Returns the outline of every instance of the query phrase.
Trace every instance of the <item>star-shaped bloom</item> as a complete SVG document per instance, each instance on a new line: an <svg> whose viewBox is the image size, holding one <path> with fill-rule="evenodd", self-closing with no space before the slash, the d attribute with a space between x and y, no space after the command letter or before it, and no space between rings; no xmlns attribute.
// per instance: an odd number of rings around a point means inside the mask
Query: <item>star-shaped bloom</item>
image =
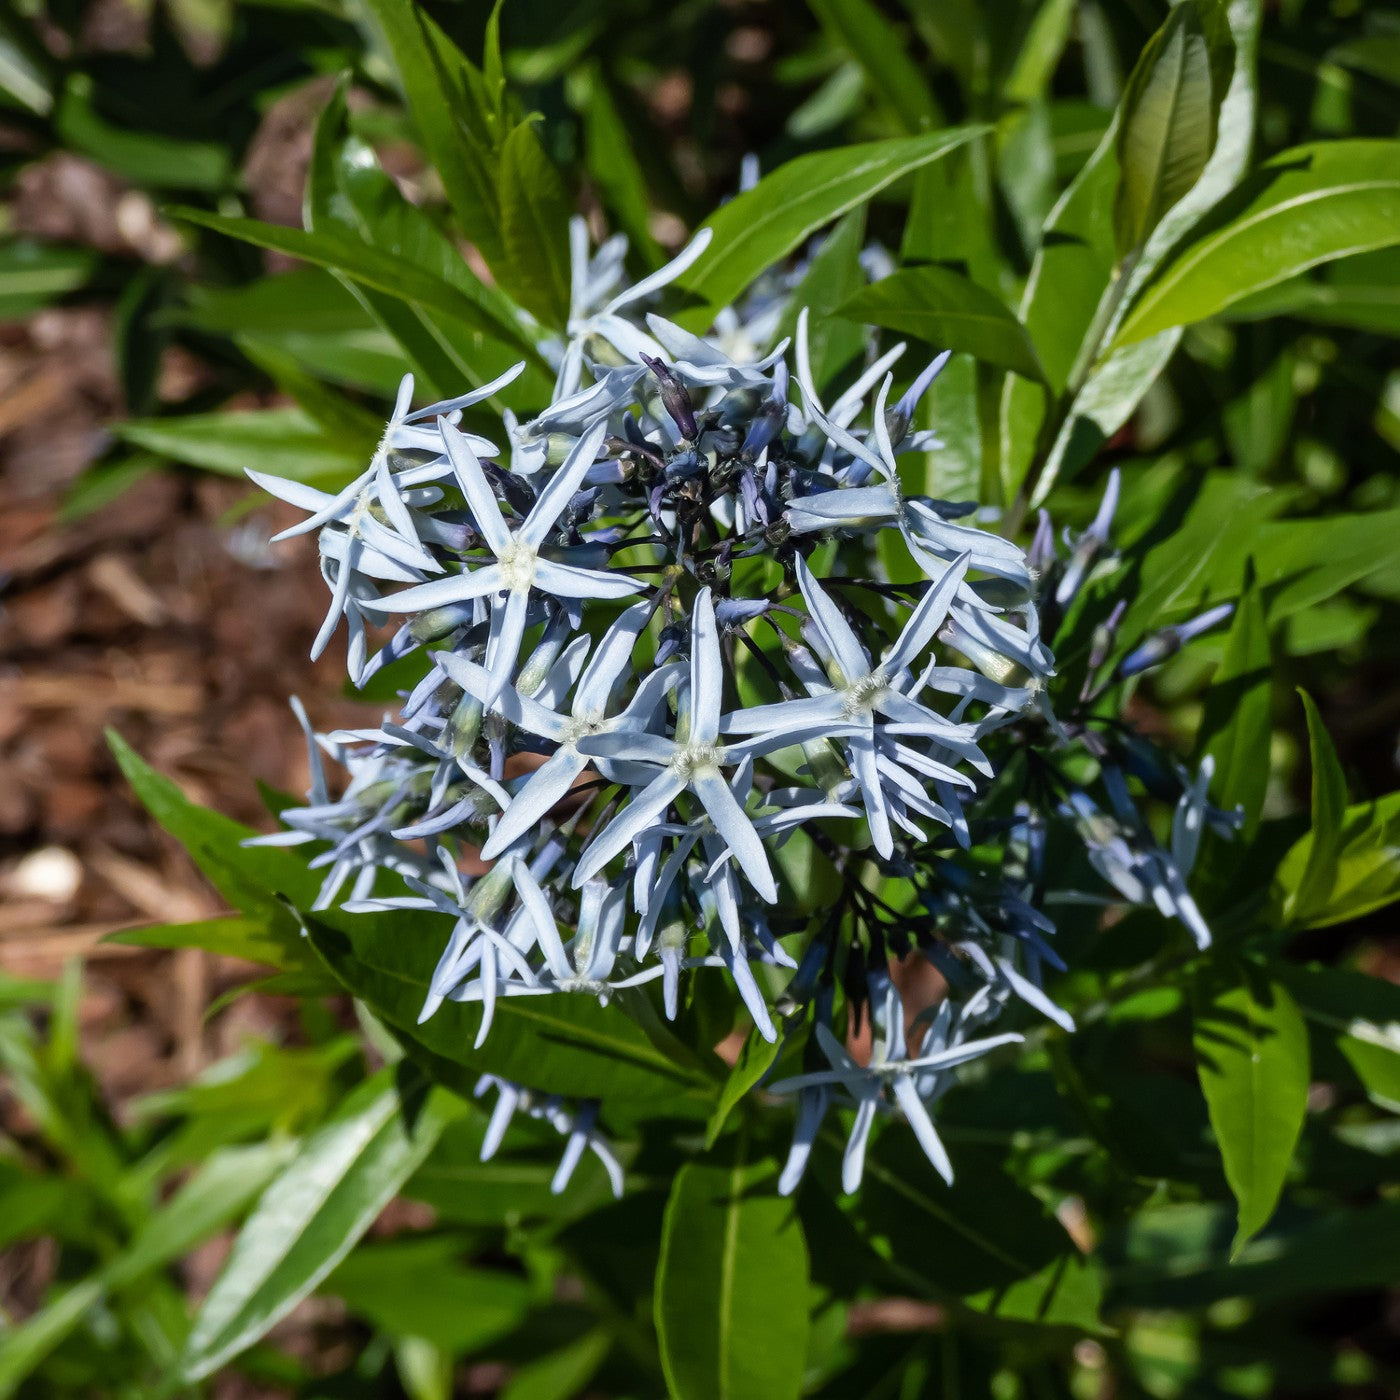
<svg viewBox="0 0 1400 1400"><path fill-rule="evenodd" d="M544 1098L522 1086L486 1073L479 1078L474 1091L477 1099L493 1088L498 1096L487 1127L480 1152L480 1161L490 1160L499 1148L512 1118L517 1111L546 1122L567 1139L563 1155L551 1183L551 1192L557 1195L565 1190L585 1149L592 1151L602 1163L607 1173L614 1196L621 1199L624 1183L623 1168L607 1142L595 1129L599 1103L594 1100L586 1100L571 1112L557 1095Z"/></svg>
<svg viewBox="0 0 1400 1400"><path fill-rule="evenodd" d="M809 738L832 737L841 741L860 791L876 848L884 857L892 854L893 842L886 791L890 755L882 772L879 740L883 731L925 738L985 769L985 760L975 745L970 727L952 722L909 697L910 672L942 624L967 569L967 555L950 564L916 606L895 643L874 664L844 615L820 586L800 556L796 565L799 585L808 606L811 637L826 662L825 678L804 677L809 697L736 711L725 717L722 727L728 732L761 736L761 748L795 745ZM924 758L933 775L952 785L972 786L971 780L947 764Z"/></svg>
<svg viewBox="0 0 1400 1400"><path fill-rule="evenodd" d="M856 1103L856 1116L843 1160L842 1189L849 1194L859 1189L870 1128L879 1109L898 1107L912 1127L926 1156L939 1174L951 1185L954 1171L919 1090L930 1076L980 1057L1004 1045L1022 1041L1020 1034L1010 1033L949 1045L928 1047L920 1055L910 1058L906 1046L903 1008L899 992L886 972L870 978L870 1011L874 1036L870 1060L864 1067L855 1061L826 1024L818 1023L815 1035L831 1068L795 1076L768 1086L773 1094L805 1093L809 1099L800 1113L794 1150L800 1164L796 1171L785 1171L780 1186L785 1195L795 1188L832 1090L843 1088Z"/></svg>
<svg viewBox="0 0 1400 1400"><path fill-rule="evenodd" d="M622 712L609 716L621 682L629 672L633 648L652 614L651 604L643 601L624 611L600 643L579 680L568 714L562 714L508 686L491 702L495 710L521 730L553 742L557 746L544 764L532 772L512 797L482 852L483 859L493 860L544 819L592 760L577 747L583 737L614 731L643 731L649 726L658 703L679 680L683 669L674 665L656 669L646 677ZM468 693L485 703L493 685L489 672L464 658L441 652L436 663Z"/></svg>
<svg viewBox="0 0 1400 1400"><path fill-rule="evenodd" d="M587 225L578 217L570 225L571 265L570 315L567 327L568 340L561 359L554 395L556 401L567 399L578 391L591 340L603 340L629 363L638 363L643 354L659 355L659 345L620 313L674 282L703 254L712 237L712 230L703 227L679 254L668 263L633 285L614 290L623 278L627 239L618 234L603 244L593 258L589 258Z"/></svg>
<svg viewBox="0 0 1400 1400"><path fill-rule="evenodd" d="M372 605L377 612L419 612L488 595L505 594L504 606L493 608L493 635L488 646L487 667L492 680L482 703L493 703L513 674L525 628L532 587L562 599L615 599L637 592L643 585L626 575L581 567L565 561L569 551L561 548L562 559L547 558L541 553L550 532L587 475L607 430L601 422L576 442L565 461L538 496L527 517L513 531L503 517L495 495L474 452L461 434L444 422L443 435L455 473L482 538L495 557L492 563L401 591Z"/></svg>
<svg viewBox="0 0 1400 1400"><path fill-rule="evenodd" d="M692 792L732 850L751 887L767 902L776 902L777 890L761 839L721 771L740 760L743 753L727 751L719 741L723 667L711 590L706 586L697 596L691 618L689 680L674 737L628 732L595 734L578 739L579 751L601 758L623 758L646 766L655 775L617 816L596 836L584 852L573 879L576 886L591 877L653 825L663 820L674 801L685 791Z"/></svg>

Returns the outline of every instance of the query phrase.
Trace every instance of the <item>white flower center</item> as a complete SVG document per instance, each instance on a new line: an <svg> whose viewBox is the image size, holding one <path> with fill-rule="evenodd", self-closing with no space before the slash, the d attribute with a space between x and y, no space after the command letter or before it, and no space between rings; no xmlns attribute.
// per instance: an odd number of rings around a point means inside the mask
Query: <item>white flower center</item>
<svg viewBox="0 0 1400 1400"><path fill-rule="evenodd" d="M717 768L721 751L719 746L708 744L689 744L677 749L671 761L671 766L678 776L687 779L704 770Z"/></svg>
<svg viewBox="0 0 1400 1400"><path fill-rule="evenodd" d="M854 719L870 712L879 696L887 687L887 682L882 669L877 669L849 685L843 690L842 701L843 714L848 719Z"/></svg>
<svg viewBox="0 0 1400 1400"><path fill-rule="evenodd" d="M527 591L533 585L537 558L535 547L515 539L498 556L498 563L507 588L512 591Z"/></svg>

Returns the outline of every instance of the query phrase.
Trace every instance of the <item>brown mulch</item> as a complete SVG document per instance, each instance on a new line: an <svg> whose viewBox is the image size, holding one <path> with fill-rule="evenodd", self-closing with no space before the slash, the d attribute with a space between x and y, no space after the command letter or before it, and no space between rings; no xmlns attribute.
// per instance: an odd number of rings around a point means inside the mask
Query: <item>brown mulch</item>
<svg viewBox="0 0 1400 1400"><path fill-rule="evenodd" d="M114 1101L183 1077L251 1032L275 1033L279 1007L268 1005L266 1026L253 1005L209 1032L201 1023L207 1001L254 969L191 955L132 950L100 941L111 930L143 923L201 918L220 912L220 902L175 843L158 831L127 788L106 746L103 729L110 726L197 800L254 825L269 825L254 780L296 793L305 787L305 757L286 698L298 692L322 726L363 720L364 707L339 695L343 672L334 654L314 669L305 657L325 604L312 540L267 547L267 536L297 517L273 501L242 509L254 489L238 482L173 472L147 476L109 505L68 525L58 518L72 481L107 443L104 424L121 411L104 312L93 308L45 311L25 325L0 329L0 970L29 977L52 978L71 955L88 958L87 1050Z"/></svg>

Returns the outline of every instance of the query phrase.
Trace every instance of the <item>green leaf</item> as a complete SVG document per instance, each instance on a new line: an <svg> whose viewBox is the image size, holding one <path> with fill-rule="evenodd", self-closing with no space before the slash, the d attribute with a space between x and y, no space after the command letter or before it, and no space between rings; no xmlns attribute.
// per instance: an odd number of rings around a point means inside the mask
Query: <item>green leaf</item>
<svg viewBox="0 0 1400 1400"><path fill-rule="evenodd" d="M1229 199L1223 202L1204 230L1158 273L1135 301L1117 336L1119 345L1140 340L1166 329L1214 316L1249 295L1290 278L1322 262L1400 242L1400 142L1374 140L1345 140L1302 146L1273 157Z"/></svg>
<svg viewBox="0 0 1400 1400"><path fill-rule="evenodd" d="M1289 851L1278 868L1273 893L1278 925L1287 928L1318 928L1357 918L1400 899L1400 794L1392 793L1372 803L1357 804L1345 809L1334 833L1307 832ZM1301 887L1306 871L1316 869L1317 881L1304 901ZM1328 852L1325 861L1317 855L1320 848Z"/></svg>
<svg viewBox="0 0 1400 1400"><path fill-rule="evenodd" d="M234 957L250 962L276 965L284 951L284 943L262 921L241 917L227 917L180 924L171 924L124 930L108 935L103 941L121 945L168 949L173 948L197 947L221 956Z"/></svg>
<svg viewBox="0 0 1400 1400"><path fill-rule="evenodd" d="M676 1400L795 1400L802 1388L808 1329L808 1264L806 1243L793 1203L774 1194L776 1163L750 1157L741 1137L726 1158L688 1161L677 1174L666 1208L655 1288L655 1319L668 1389Z"/></svg>
<svg viewBox="0 0 1400 1400"><path fill-rule="evenodd" d="M302 917L311 942L338 980L406 1039L455 1064L528 1084L546 1093L613 1099L669 1098L673 1106L710 1085L707 1077L661 1050L627 1012L628 998L619 997L605 1009L586 996L499 998L493 1026L482 1047L473 1048L482 1013L480 1006L447 1000L420 1026L418 1020L450 920L425 923L424 915L370 914L346 915L329 911ZM440 925L443 940L424 935ZM708 1094L699 1101L708 1109Z"/></svg>
<svg viewBox="0 0 1400 1400"><path fill-rule="evenodd" d="M822 25L866 73L869 94L882 107L892 112L907 131L914 134L940 125L943 120L939 105L920 69L908 53L903 36L869 0L808 0L809 6Z"/></svg>
<svg viewBox="0 0 1400 1400"><path fill-rule="evenodd" d="M901 270L859 291L840 308L840 314L854 321L868 323L913 336L938 349L966 351L977 360L1000 367L1030 379L1040 380L1045 377L1025 328L997 297L953 270L935 265Z"/></svg>
<svg viewBox="0 0 1400 1400"><path fill-rule="evenodd" d="M713 1147L732 1111L768 1072L776 1060L780 1049L779 1043L766 1041L755 1028L751 1028L735 1064L723 1086L718 1103L707 1125L705 1147L707 1151Z"/></svg>
<svg viewBox="0 0 1400 1400"><path fill-rule="evenodd" d="M514 1372L501 1394L501 1400L552 1400L585 1392L589 1382L602 1364L612 1346L612 1340L607 1331L600 1329L586 1334L559 1350L526 1363Z"/></svg>
<svg viewBox="0 0 1400 1400"><path fill-rule="evenodd" d="M1312 777L1310 839L1303 869L1292 889L1289 910L1290 915L1307 917L1304 912L1325 906L1338 876L1337 858L1343 843L1343 824L1347 803L1346 780L1325 726L1312 698L1300 688L1299 693L1306 714Z"/></svg>
<svg viewBox="0 0 1400 1400"><path fill-rule="evenodd" d="M500 153L499 190L501 229L509 288L519 302L546 324L562 332L569 318L570 282L568 226L572 205L559 174L543 148L530 120L519 123L505 140Z"/></svg>
<svg viewBox="0 0 1400 1400"><path fill-rule="evenodd" d="M1245 811L1244 840L1251 840L1258 826L1270 770L1272 678L1269 636L1258 586L1249 586L1243 591L1226 640L1225 652L1208 692L1197 741L1197 759L1211 754L1215 761L1215 775L1211 788L1212 801L1227 809L1240 804Z"/></svg>
<svg viewBox="0 0 1400 1400"><path fill-rule="evenodd" d="M438 173L460 227L493 268L504 261L497 177L500 133L492 129L497 113L486 109L483 79L414 0L366 0L366 8L386 42L431 167Z"/></svg>
<svg viewBox="0 0 1400 1400"><path fill-rule="evenodd" d="M797 157L762 179L755 188L737 196L705 221L714 233L709 247L679 282L717 308L734 300L755 277L794 250L807 236L901 178L986 133L986 126L956 127L916 137L864 144Z"/></svg>
<svg viewBox="0 0 1400 1400"><path fill-rule="evenodd" d="M1003 95L1008 103L1028 104L1045 96L1068 41L1076 10L1074 0L1043 0L1035 15L1029 30L1003 86Z"/></svg>
<svg viewBox="0 0 1400 1400"><path fill-rule="evenodd" d="M631 134L619 111L604 71L596 70L580 74L569 91L578 93L575 104L582 108L585 163L589 174L597 184L608 207L649 269L658 267L665 259L648 226L652 202L648 184L633 148Z"/></svg>
<svg viewBox="0 0 1400 1400"><path fill-rule="evenodd" d="M248 468L308 483L329 490L339 489L363 471L375 441L351 443L344 437L333 437L300 407L284 407L130 420L112 425L115 433L123 440L170 460L241 479Z"/></svg>
<svg viewBox="0 0 1400 1400"><path fill-rule="evenodd" d="M421 1081L395 1082L395 1070L387 1068L359 1087L332 1121L305 1141L296 1157L266 1191L241 1232L224 1267L196 1317L178 1365L181 1380L188 1385L210 1375L264 1335L337 1266L429 1152L452 1113L451 1102L441 1089L429 1094Z"/></svg>
<svg viewBox="0 0 1400 1400"><path fill-rule="evenodd" d="M48 56L37 41L31 25L6 15L0 18L0 97L41 117L48 116L53 106Z"/></svg>
<svg viewBox="0 0 1400 1400"><path fill-rule="evenodd" d="M809 310L809 351L816 385L825 385L861 353L866 339L862 328L840 317L837 309L867 282L858 257L864 244L865 208L856 208L841 218L823 239L800 283L791 293L774 337L775 341L795 333L797 318L803 306Z"/></svg>
<svg viewBox="0 0 1400 1400"><path fill-rule="evenodd" d="M525 1278L495 1270L464 1267L460 1258L465 1242L448 1234L365 1244L348 1255L322 1283L318 1291L341 1298L350 1310L397 1337L420 1337L455 1355L469 1354L522 1322L531 1302L531 1288Z"/></svg>
<svg viewBox="0 0 1400 1400"><path fill-rule="evenodd" d="M71 74L59 99L53 118L56 131L64 144L88 156L124 180L139 186L178 190L220 191L229 184L231 173L228 148L215 142L180 141L164 133L134 131L108 123L93 107L93 78L84 72Z"/></svg>
<svg viewBox="0 0 1400 1400"><path fill-rule="evenodd" d="M1238 1224L1232 1249L1233 1256L1267 1223L1277 1205L1304 1119L1309 1081L1309 1060L1306 1029L1297 1007L1283 986L1255 964L1217 955L1193 984L1194 1038L1198 1071L1228 1182L1238 1204Z"/></svg>
<svg viewBox="0 0 1400 1400"><path fill-rule="evenodd" d="M1201 1204L1179 1205L1143 1211L1129 1222L1128 1266L1119 1270L1115 1282L1115 1298L1123 1305L1153 1309L1180 1308L1199 1309L1219 1299L1301 1299L1390 1287L1394 1277L1394 1260L1400 1252L1400 1202L1388 1201L1364 1209L1338 1209L1334 1204L1314 1213L1299 1213L1286 1224L1278 1222L1229 1262L1222 1246L1229 1237L1229 1223L1220 1207Z"/></svg>
<svg viewBox="0 0 1400 1400"><path fill-rule="evenodd" d="M1090 1332L1103 1330L1098 1315L1102 1286L1095 1266L1076 1251L1062 1227L1034 1196L1011 1179L992 1156L965 1144L956 1156L957 1177L950 1188L937 1178L906 1126L900 1124L883 1133L870 1150L860 1193L849 1202L849 1213L861 1240L885 1260L898 1287L937 1301L954 1302L1008 1321L1031 1321Z"/></svg>
<svg viewBox="0 0 1400 1400"><path fill-rule="evenodd" d="M47 305L55 299L84 285L98 261L92 250L43 244L22 238L0 248L0 320L18 319Z"/></svg>
<svg viewBox="0 0 1400 1400"><path fill-rule="evenodd" d="M310 232L348 236L410 264L475 298L486 290L498 315L511 323L520 319L506 297L492 289L484 289L456 246L425 210L409 203L380 165L373 149L361 139L346 135L344 91L340 88L317 120L303 206L303 219ZM444 398L459 392L463 384L477 387L496 377L516 359L518 349L426 301L403 301L397 292L371 288L337 271L336 275L362 307L399 345L424 390ZM539 402L538 375L528 372L500 397L503 406L523 407ZM404 365L400 362L393 380L395 386Z"/></svg>
<svg viewBox="0 0 1400 1400"><path fill-rule="evenodd" d="M291 1157L296 1144L286 1139L251 1146L223 1148L215 1152L169 1201L146 1220L127 1247L89 1277L58 1296L22 1324L0 1335L0 1396L6 1396L74 1331L92 1308L113 1291L131 1287L155 1271L179 1259L235 1219Z"/></svg>
<svg viewBox="0 0 1400 1400"><path fill-rule="evenodd" d="M1400 986L1384 977L1367 975L1343 968L1280 964L1275 973L1292 994L1306 1021L1332 1040L1373 1099L1392 1112L1400 1112Z"/></svg>
<svg viewBox="0 0 1400 1400"><path fill-rule="evenodd" d="M539 363L538 353L504 295L467 275L450 284L405 258L391 254L334 229L310 233L248 219L223 216L183 207L170 210L171 216L342 274L354 282L395 299L432 309L513 346L531 362Z"/></svg>
<svg viewBox="0 0 1400 1400"><path fill-rule="evenodd" d="M1120 255L1126 256L1140 247L1165 213L1196 183L1208 160L1215 141L1216 102L1213 88L1209 47L1194 6L1188 0L1176 6L1142 52L1125 88L1117 137L1120 178L1114 209L1114 228Z"/></svg>
<svg viewBox="0 0 1400 1400"><path fill-rule="evenodd" d="M260 938L261 960L284 968L305 968L310 960L295 923L277 898L279 894L310 904L319 890L320 878L289 852L273 847L246 847L242 843L253 831L187 799L174 782L153 770L112 730L107 731L108 742L128 782L156 821L179 841L225 899L264 926L265 941ZM217 937L227 936L227 928L213 934Z"/></svg>

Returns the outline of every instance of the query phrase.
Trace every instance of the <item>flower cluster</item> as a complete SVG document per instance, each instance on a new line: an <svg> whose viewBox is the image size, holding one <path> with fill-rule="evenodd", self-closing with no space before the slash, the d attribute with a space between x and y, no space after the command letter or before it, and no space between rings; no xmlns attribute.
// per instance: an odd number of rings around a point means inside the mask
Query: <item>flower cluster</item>
<svg viewBox="0 0 1400 1400"><path fill-rule="evenodd" d="M1157 638L1102 677L1114 617L1072 715L1054 713L1055 661L1046 640L1107 553L1117 480L1091 528L1059 547L1045 519L1029 552L978 523L977 508L909 491L937 438L915 428L921 401L948 357L941 354L895 392L903 345L847 368L833 397L814 376L807 314L770 289L701 336L645 309L705 248L703 233L669 267L627 287L620 239L590 255L582 224L574 235L573 305L566 336L540 346L558 365L552 402L528 422L509 414L490 438L463 426L524 367L459 398L415 410L409 377L368 470L335 495L257 472L262 487L310 513L290 534L316 530L331 604L315 653L346 620L350 678L360 684L392 664L409 675L397 715L370 729L314 737L309 805L282 813L288 830L262 840L320 845L313 863L328 870L319 904L440 912L446 936L421 1015L449 1000L481 1004L478 1046L488 1037L499 998L584 995L605 1004L620 991L656 980L665 1014L674 1017L690 976L725 977L762 1037L806 1036L806 1071L759 1092L798 1096L796 1138L782 1188L795 1188L821 1118L844 1096L855 1108L843 1184L858 1187L867 1135L878 1110L904 1116L938 1172L952 1175L929 1110L959 1065L1020 1038L985 1031L1012 1002L1072 1027L1042 988L1045 969L1060 967L1045 906L1044 848L1052 827L1075 837L1118 898L1178 917L1201 943L1210 936L1185 884L1204 823L1230 824L1206 805L1207 766L1195 778L1143 760L1143 741L1085 720L1101 688L1170 654L1196 623ZM950 989L934 1007L905 1008L889 969L914 957L933 963ZM542 1111L569 1133L569 1162L590 1146L618 1176L588 1107L572 1118L553 1100ZM1128 778L1177 807L1170 850L1155 841ZM875 1041L868 1064L851 1058L840 1027L869 1013ZM347 768L350 784L332 801L318 750ZM528 1091L497 1081L499 1129ZM398 622L376 652L367 628Z"/></svg>

